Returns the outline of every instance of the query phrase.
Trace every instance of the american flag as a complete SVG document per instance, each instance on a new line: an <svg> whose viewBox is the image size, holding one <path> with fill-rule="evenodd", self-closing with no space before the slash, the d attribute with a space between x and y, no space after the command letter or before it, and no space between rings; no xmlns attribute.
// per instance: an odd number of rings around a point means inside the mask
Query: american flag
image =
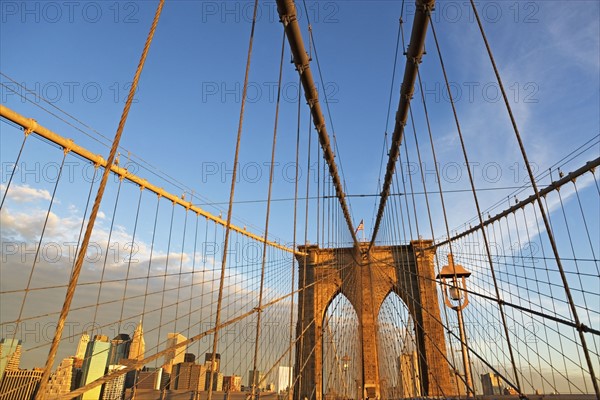
<svg viewBox="0 0 600 400"><path fill-rule="evenodd" d="M357 227L355 233L356 233L361 230L364 230L364 223L362 219L361 221Z"/></svg>

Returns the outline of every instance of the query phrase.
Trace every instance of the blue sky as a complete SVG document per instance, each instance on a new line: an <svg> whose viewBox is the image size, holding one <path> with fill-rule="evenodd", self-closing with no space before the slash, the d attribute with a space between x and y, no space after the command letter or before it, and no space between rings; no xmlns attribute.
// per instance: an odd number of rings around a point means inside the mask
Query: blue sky
<svg viewBox="0 0 600 400"><path fill-rule="evenodd" d="M122 142L121 146L214 202L227 201L252 6L245 2L207 2L173 1L166 4ZM599 132L598 62L598 3L593 1L557 2L483 2L480 11L532 162L541 169ZM69 6L62 3L8 2L3 4L2 47L2 72L47 97L56 105L108 137L112 138L154 9L153 2L131 3L88 2ZM330 134L335 132L348 193L353 194L376 194L385 127L391 132L404 60L399 57L389 122L385 122L401 2L307 2L324 80L332 117L326 116ZM520 180L524 171L484 47L469 8L458 2L439 2L434 19L455 97L476 179L481 187L489 184L486 174L501 172L503 187ZM281 31L273 2L261 3L250 77L249 102L245 117L241 157L241 183L236 196L238 200L265 199L274 111ZM447 187L466 187L466 168L460 154L449 103L430 33L422 70L438 150ZM275 197L291 197L294 152L297 74L286 61L277 156L282 168L275 171ZM2 96L5 104L103 155L108 151L3 87ZM354 220L365 219L367 232L372 228L373 198L351 200ZM241 208L237 214L256 214L253 224L263 226L262 212ZM290 232L286 224L274 227L273 232L288 241ZM414 8L412 4L405 11L407 41ZM419 134L425 139L424 121L417 122ZM300 6L302 27L306 30L305 10ZM452 225L457 226L466 218L461 214ZM420 119L421 107L415 107L415 118ZM488 161L500 164L483 170ZM518 172L510 166L519 162Z"/></svg>
<svg viewBox="0 0 600 400"><path fill-rule="evenodd" d="M228 199L251 15L251 2L167 1L122 139L121 164L131 161L130 168L157 185L179 194L184 191L136 164L141 159L209 201L221 203ZM99 154L108 155L107 141L86 128L87 136L36 106L59 112L17 86L11 79L46 97L51 103L108 138L113 137L157 2L6 2L1 3L0 49L1 103ZM593 1L484 2L479 5L484 25L534 169L540 172L600 133L600 3ZM317 84L328 97L331 116L326 115L330 135L335 133L348 194L376 194L385 130L391 135L405 59L399 55L389 117L387 113L401 1L308 1L307 6L324 79ZM434 21L478 188L517 187L528 181L479 31L465 2L440 1L435 12ZM282 32L273 1L260 5L250 76L249 98L244 119L237 200L265 200ZM445 190L468 189L467 173L432 37L429 33L421 71ZM298 78L286 44L274 190L274 198L292 198ZM19 193L26 194L25 184L39 191L28 196L47 202L53 186L52 175L63 154L36 140L26 147L26 160L36 166L28 178L18 174ZM88 185L61 185L56 204L57 222L74 230L76 225L70 218L82 209ZM1 128L2 184L8 180L7 167L14 160L23 136L4 122ZM448 194L450 227L456 228L475 215L470 193ZM291 201L274 203L271 233L284 242L292 242ZM264 228L265 202L234 205L237 224ZM372 229L374 198L350 198L355 225L364 218L367 237ZM119 209L120 234L130 236L138 192L129 186L122 201L132 206ZM413 103L417 132L422 148L428 142L418 90ZM420 178L410 123L406 134L411 164L406 167L417 183ZM148 244L153 200L143 201L141 240ZM302 100L302 131L301 172L306 176L307 107ZM567 172L598 156L598 144L562 168ZM428 190L436 190L430 151L422 150ZM510 188L480 194L484 209L512 192ZM90 172L83 161L70 160L74 182L84 182L83 175ZM117 185L112 182L101 209L104 216L111 216ZM444 234L439 206L433 210L436 237ZM408 5L404 12L406 42L409 35L414 7ZM36 237L22 218L21 230L9 233L25 238ZM300 22L308 45L306 10L301 7ZM14 197L12 207L22 217L28 212ZM109 227L109 220L100 218L101 237ZM580 184L584 198L591 184L589 180ZM419 201L418 213L425 216L425 206ZM318 78L315 53L311 67ZM10 88L34 101L27 102ZM316 160L313 146L312 177ZM314 225L308 239L315 240Z"/></svg>

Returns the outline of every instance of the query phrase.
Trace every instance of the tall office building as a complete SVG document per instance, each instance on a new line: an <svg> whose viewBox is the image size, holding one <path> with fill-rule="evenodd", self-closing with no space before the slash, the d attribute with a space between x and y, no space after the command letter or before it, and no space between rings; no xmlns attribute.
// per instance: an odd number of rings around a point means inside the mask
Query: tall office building
<svg viewBox="0 0 600 400"><path fill-rule="evenodd" d="M121 360L120 364L122 364L127 366L132 365L133 362L138 361L144 359L145 349L145 343L142 323L141 321L136 327L132 335L130 345L128 351L128 357L126 361ZM137 374L138 376L138 371L131 371L126 374L125 383L125 388L130 388L134 386L136 379Z"/></svg>
<svg viewBox="0 0 600 400"><path fill-rule="evenodd" d="M250 388L254 384L257 388L261 389L265 389L266 387L266 383L264 379L264 374L263 374L259 371L249 370L248 377L248 385Z"/></svg>
<svg viewBox="0 0 600 400"><path fill-rule="evenodd" d="M191 368L194 363L190 362L182 362L174 365L172 369L172 377L170 385L170 388L174 390L185 390L189 389L189 384Z"/></svg>
<svg viewBox="0 0 600 400"><path fill-rule="evenodd" d="M101 400L121 400L123 397L124 388L125 380L125 374L123 374L107 382L103 387ZM121 365L108 365L108 373L125 368L125 366Z"/></svg>
<svg viewBox="0 0 600 400"><path fill-rule="evenodd" d="M138 379L136 385L137 389L146 389L161 390L163 387L162 383L163 379L163 368L149 368L140 371L138 375Z"/></svg>
<svg viewBox="0 0 600 400"><path fill-rule="evenodd" d="M279 365L277 375L277 384L275 390L278 392L284 391L291 387L291 377L292 367L280 366Z"/></svg>
<svg viewBox="0 0 600 400"><path fill-rule="evenodd" d="M21 354L21 340L15 339L0 339L0 382L2 382L3 376L5 371L17 370L19 366Z"/></svg>
<svg viewBox="0 0 600 400"><path fill-rule="evenodd" d="M205 364L209 370L213 370L217 372L221 371L220 370L221 356L219 353L215 353L215 359L216 360L212 361L212 353L206 353L205 356Z"/></svg>
<svg viewBox="0 0 600 400"><path fill-rule="evenodd" d="M46 396L51 397L65 394L71 391L72 382L74 375L74 363L75 357L70 357L62 360L56 371L51 374L50 379L46 387Z"/></svg>
<svg viewBox="0 0 600 400"><path fill-rule="evenodd" d="M401 397L417 397L421 396L420 377L417 354L415 350L411 352L406 352L401 354L399 358L399 384L401 392Z"/></svg>
<svg viewBox="0 0 600 400"><path fill-rule="evenodd" d="M223 385L223 374L220 372L206 370L205 376L206 376L205 382L206 382L205 386L205 390L209 391L210 387L211 377L212 375L212 390L215 391L222 391Z"/></svg>
<svg viewBox="0 0 600 400"><path fill-rule="evenodd" d="M237 375L234 375L230 376L224 376L223 379L223 391L241 391L242 383L242 377Z"/></svg>
<svg viewBox="0 0 600 400"><path fill-rule="evenodd" d="M131 339L129 335L121 333L111 340L111 345L109 353L108 361L108 365L120 365L123 359L128 359L130 350L131 343Z"/></svg>
<svg viewBox="0 0 600 400"><path fill-rule="evenodd" d="M164 359L164 363L163 368L165 371L165 373L171 374L173 365L184 362L186 350L186 346L182 346L177 348L174 347L188 338L178 333L168 333L166 347L171 349L165 354Z"/></svg>
<svg viewBox="0 0 600 400"><path fill-rule="evenodd" d="M494 373L481 374L481 381L483 388L483 395L499 395L503 394L502 381L499 375L497 375Z"/></svg>
<svg viewBox="0 0 600 400"><path fill-rule="evenodd" d="M206 376L207 366L196 364L192 362L184 362L175 365L173 368L172 379L172 388L176 390L181 390L204 391L206 384Z"/></svg>
<svg viewBox="0 0 600 400"><path fill-rule="evenodd" d="M143 331L142 323L141 320L135 329L131 340L131 344L129 350L129 359L137 360L141 360L144 358L145 348L144 334Z"/></svg>
<svg viewBox="0 0 600 400"><path fill-rule="evenodd" d="M79 341L78 344L75 356L77 359L82 360L84 359L87 346L90 340L90 336L87 332L83 332Z"/></svg>
<svg viewBox="0 0 600 400"><path fill-rule="evenodd" d="M195 354L191 353L185 353L184 358L184 362L189 362L194 363L196 360L196 358Z"/></svg>
<svg viewBox="0 0 600 400"><path fill-rule="evenodd" d="M75 354L73 357L73 369L71 381L71 390L75 390L81 386L82 379L82 369L86 351L87 351L87 347L90 341L90 336L85 330L81 335L77 347Z"/></svg>
<svg viewBox="0 0 600 400"><path fill-rule="evenodd" d="M4 378L0 384L0 400L28 400L32 399L36 392L43 374L43 369L25 370L18 370L6 370L5 373Z"/></svg>
<svg viewBox="0 0 600 400"><path fill-rule="evenodd" d="M105 374L106 367L111 344L106 336L102 335L96 335L92 341L88 343L85 354L84 360L82 366L82 373L80 387L85 385L101 377ZM81 400L97 400L100 398L101 390L101 386L98 386L82 394Z"/></svg>
<svg viewBox="0 0 600 400"><path fill-rule="evenodd" d="M213 390L216 391L222 391L223 389L223 380L224 376L223 373L219 372L216 376L217 379L215 383L214 382Z"/></svg>

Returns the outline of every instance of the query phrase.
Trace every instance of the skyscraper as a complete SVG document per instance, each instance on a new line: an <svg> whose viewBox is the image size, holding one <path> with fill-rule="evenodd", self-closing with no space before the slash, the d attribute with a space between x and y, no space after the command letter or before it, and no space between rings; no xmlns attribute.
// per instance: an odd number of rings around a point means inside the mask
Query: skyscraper
<svg viewBox="0 0 600 400"><path fill-rule="evenodd" d="M0 385L0 400L30 399L37 390L43 374L43 369L25 370L18 369L16 370L7 370L3 380Z"/></svg>
<svg viewBox="0 0 600 400"><path fill-rule="evenodd" d="M276 391L278 392L288 390L291 386L291 379L292 373L291 367L279 366L278 369Z"/></svg>
<svg viewBox="0 0 600 400"><path fill-rule="evenodd" d="M80 360L84 359L87 346L90 340L90 336L86 333L88 332L83 332L79 341L76 352L75 357Z"/></svg>
<svg viewBox="0 0 600 400"><path fill-rule="evenodd" d="M205 389L205 390L209 390L211 385L211 375L212 377L212 390L215 391L221 391L223 386L223 374L220 372L218 372L206 370ZM207 367L205 364L204 368L206 369Z"/></svg>
<svg viewBox="0 0 600 400"><path fill-rule="evenodd" d="M111 344L109 342L107 337L103 335L96 335L93 341L89 342L87 346L82 368L81 387L101 377L105 374L109 352ZM101 385L86 392L82 395L81 400L96 400L100 399Z"/></svg>
<svg viewBox="0 0 600 400"><path fill-rule="evenodd" d="M162 383L163 379L163 368L149 368L143 370L139 372L138 378L137 389L146 389L161 390L163 386Z"/></svg>
<svg viewBox="0 0 600 400"><path fill-rule="evenodd" d="M2 382L3 376L5 371L17 370L19 367L21 352L21 340L15 339L0 339L0 382Z"/></svg>
<svg viewBox="0 0 600 400"><path fill-rule="evenodd" d="M186 346L182 346L175 349L174 347L188 338L178 333L168 333L166 347L171 349L165 354L164 359L164 363L163 367L166 373L171 374L173 365L184 362L185 355L186 351Z"/></svg>
<svg viewBox="0 0 600 400"><path fill-rule="evenodd" d="M52 397L68 393L71 389L74 369L74 363L75 357L72 357L63 359L55 372L51 374L49 382L46 388L46 396Z"/></svg>
<svg viewBox="0 0 600 400"><path fill-rule="evenodd" d="M122 363L126 365L131 365L132 362L144 359L145 347L144 333L143 332L142 321L140 320L134 331L132 336L128 354L128 361ZM138 371L131 371L126 374L125 383L125 387L129 388L133 387L136 381L136 376L138 375Z"/></svg>
<svg viewBox="0 0 600 400"><path fill-rule="evenodd" d="M215 353L215 360L211 362L212 358L212 353L206 353L205 356L205 365L207 366L208 370L213 370L217 372L220 372L220 368L221 356L219 353Z"/></svg>
<svg viewBox="0 0 600 400"><path fill-rule="evenodd" d="M184 362L189 362L194 363L196 359L196 358L195 354L191 353L185 353L184 358Z"/></svg>
<svg viewBox="0 0 600 400"><path fill-rule="evenodd" d="M123 397L124 388L125 380L125 374L122 374L117 377L109 381L105 384L103 389L102 394L101 400L121 400ZM110 365L108 368L108 373L125 368L125 366L121 365Z"/></svg>
<svg viewBox="0 0 600 400"><path fill-rule="evenodd" d="M203 391L206 387L206 376L207 366L196 364L192 362L184 362L174 365L173 370L171 386L172 389L181 390Z"/></svg>
<svg viewBox="0 0 600 400"><path fill-rule="evenodd" d="M129 350L129 359L137 360L141 360L144 358L145 348L144 334L143 331L142 323L141 321L136 327L134 331Z"/></svg>
<svg viewBox="0 0 600 400"><path fill-rule="evenodd" d="M483 395L499 395L503 394L502 381L499 375L497 375L494 373L489 373L485 374L481 374L481 381L483 388Z"/></svg>
<svg viewBox="0 0 600 400"><path fill-rule="evenodd" d="M121 365L121 360L130 358L129 357L131 343L131 339L129 335L121 333L111 340L111 345L108 360L108 365Z"/></svg>
<svg viewBox="0 0 600 400"><path fill-rule="evenodd" d="M248 385L250 388L254 384L257 388L261 389L265 389L266 387L266 383L264 380L264 374L259 371L249 370L248 377L249 377L248 381Z"/></svg>
<svg viewBox="0 0 600 400"><path fill-rule="evenodd" d="M233 375L231 376L224 376L223 379L223 390L226 391L241 391L242 383L242 376Z"/></svg>

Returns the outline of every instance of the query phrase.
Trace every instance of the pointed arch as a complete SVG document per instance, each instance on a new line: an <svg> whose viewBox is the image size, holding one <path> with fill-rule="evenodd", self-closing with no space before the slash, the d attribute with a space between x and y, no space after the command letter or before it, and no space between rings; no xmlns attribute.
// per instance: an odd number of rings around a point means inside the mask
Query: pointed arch
<svg viewBox="0 0 600 400"><path fill-rule="evenodd" d="M356 386L360 371L361 359L358 314L354 306L340 290L331 300L325 310L322 323L323 353L322 374L323 378L322 387L322 392L325 398L338 397L349 399L356 398Z"/></svg>
<svg viewBox="0 0 600 400"><path fill-rule="evenodd" d="M404 300L392 289L388 293L380 305L377 320L377 335L378 347L387 351L379 352L379 371L381 383L381 392L382 398L395 398L416 397L422 395L419 368L419 360L417 349L414 320Z"/></svg>

